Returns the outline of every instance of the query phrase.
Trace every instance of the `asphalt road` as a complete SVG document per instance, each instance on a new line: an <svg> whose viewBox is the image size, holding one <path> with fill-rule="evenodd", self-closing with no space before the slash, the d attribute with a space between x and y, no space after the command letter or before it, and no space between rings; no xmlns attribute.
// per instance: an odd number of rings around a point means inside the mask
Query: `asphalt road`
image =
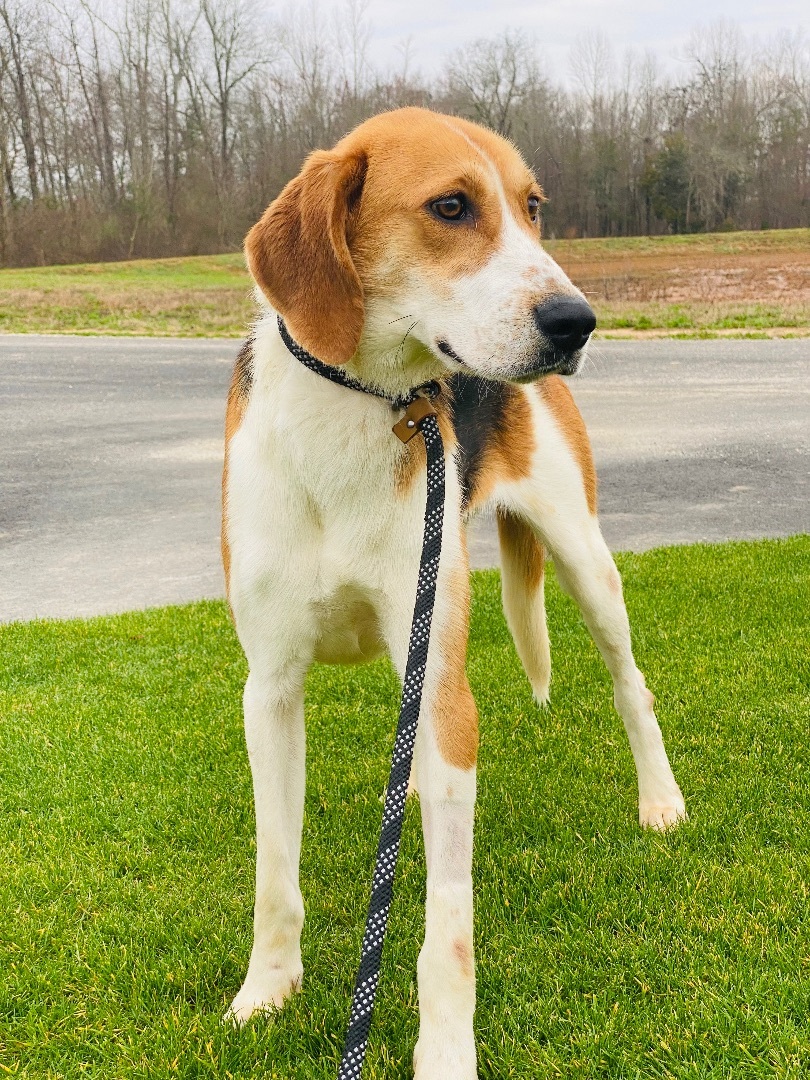
<svg viewBox="0 0 810 1080"><path fill-rule="evenodd" d="M97 614L223 595L219 558L219 496L224 399L237 343L225 341L9 336L0 337L0 621ZM810 459L810 339L787 341L605 341L594 347L585 373L571 384L589 427L598 462L602 528L612 548L639 550L663 544L786 535L810 530L808 463ZM494 565L498 558L491 525L478 528L471 545L475 565Z"/></svg>

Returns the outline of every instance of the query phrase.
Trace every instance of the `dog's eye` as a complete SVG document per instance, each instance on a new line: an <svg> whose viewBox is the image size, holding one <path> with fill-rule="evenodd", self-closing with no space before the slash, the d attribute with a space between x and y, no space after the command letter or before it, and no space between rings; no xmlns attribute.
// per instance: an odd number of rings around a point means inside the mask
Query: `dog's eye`
<svg viewBox="0 0 810 1080"><path fill-rule="evenodd" d="M534 222L537 222L539 213L540 204L540 200L538 196L533 195L528 198L527 203L528 211L530 219Z"/></svg>
<svg viewBox="0 0 810 1080"><path fill-rule="evenodd" d="M468 215L469 209L466 199L461 193L451 195L435 200L430 203L430 208L434 214L443 220L457 222L462 220Z"/></svg>

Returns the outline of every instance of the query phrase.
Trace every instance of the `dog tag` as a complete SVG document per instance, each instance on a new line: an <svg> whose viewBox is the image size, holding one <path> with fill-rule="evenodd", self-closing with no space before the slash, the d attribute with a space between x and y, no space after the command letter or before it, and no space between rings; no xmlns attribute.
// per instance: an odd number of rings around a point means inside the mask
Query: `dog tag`
<svg viewBox="0 0 810 1080"><path fill-rule="evenodd" d="M429 400L418 396L408 407L403 417L393 426L392 430L403 443L409 442L419 431L419 423L426 417L430 415L436 415L436 411Z"/></svg>

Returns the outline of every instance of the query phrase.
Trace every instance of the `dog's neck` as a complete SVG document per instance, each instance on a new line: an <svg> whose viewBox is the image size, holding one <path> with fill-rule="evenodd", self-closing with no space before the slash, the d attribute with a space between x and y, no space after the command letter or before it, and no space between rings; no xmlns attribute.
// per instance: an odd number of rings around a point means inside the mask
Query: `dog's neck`
<svg viewBox="0 0 810 1080"><path fill-rule="evenodd" d="M409 324L405 321L400 330L388 327L381 331L372 324L365 326L357 352L344 367L345 371L363 383L378 387L389 398L405 396L413 388L429 381L440 381L448 375L447 366L436 358L428 348L409 334Z"/></svg>
<svg viewBox="0 0 810 1080"><path fill-rule="evenodd" d="M292 336L283 318L278 316L277 325L282 340L288 352L307 369L330 382L356 392L362 393L386 401L393 410L405 409L413 403L417 397L437 397L442 385L436 380L427 381L410 388L404 394L391 394L371 380L358 378L347 370L345 365L327 364L309 351Z"/></svg>

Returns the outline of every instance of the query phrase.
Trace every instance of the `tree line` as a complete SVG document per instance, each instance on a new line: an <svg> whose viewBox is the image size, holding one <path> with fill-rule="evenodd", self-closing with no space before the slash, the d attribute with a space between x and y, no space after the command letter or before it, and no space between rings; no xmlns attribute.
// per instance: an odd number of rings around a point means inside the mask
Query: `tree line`
<svg viewBox="0 0 810 1080"><path fill-rule="evenodd" d="M605 37L586 34L571 56L572 79L565 84L544 73L541 52L531 40L513 29L451 53L441 72L429 78L414 70L407 44L397 70L377 71L369 60L371 36L364 0L348 0L338 16L325 15L315 2L298 4L276 19L251 0L0 0L0 265L20 265L218 252L238 248L246 231L314 147L329 146L364 118L380 111L414 103L463 116L502 132L520 148L549 197L543 209L545 235L570 237L808 226L810 222L810 44L799 34L787 33L753 50L731 23L719 23L695 38L677 76L661 69L654 56L628 56L618 64Z"/></svg>

